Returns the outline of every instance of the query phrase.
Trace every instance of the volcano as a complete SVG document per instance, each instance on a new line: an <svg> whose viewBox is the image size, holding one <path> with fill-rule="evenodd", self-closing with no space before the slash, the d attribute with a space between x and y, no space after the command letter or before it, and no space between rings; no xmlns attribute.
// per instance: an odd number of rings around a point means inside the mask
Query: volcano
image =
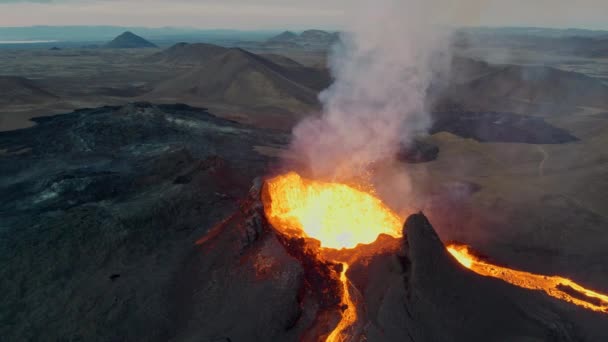
<svg viewBox="0 0 608 342"><path fill-rule="evenodd" d="M165 52L171 61L191 60L190 53L201 53L201 65L174 78L161 82L146 96L156 99L185 99L209 102L217 102L243 106L250 108L287 108L296 112L309 110L318 104L317 91L326 86L329 81L328 75L321 71L301 66L297 67L280 65L260 56L238 48L226 49L222 53L220 49L212 49L208 46L199 48L185 46L175 53Z"/></svg>
<svg viewBox="0 0 608 342"><path fill-rule="evenodd" d="M589 340L604 340L608 333L600 327L608 321L608 315L597 313L573 301L558 300L540 291L534 291L474 272L475 268L451 252L460 245L445 246L423 213L410 215L402 226L402 220L371 193L351 185L310 180L291 172L266 180L257 179L240 209L197 242L198 247L180 273L182 278L175 292L188 315L175 318L182 323L180 339L207 340L213 338L227 340L246 340L255 335L257 340L290 341L478 341L519 340L542 341L576 341L583 330ZM586 299L605 308L603 297Z"/></svg>
<svg viewBox="0 0 608 342"><path fill-rule="evenodd" d="M105 48L116 48L120 49L129 48L157 48L158 46L139 36L129 31L126 31L115 38L111 41L104 45Z"/></svg>

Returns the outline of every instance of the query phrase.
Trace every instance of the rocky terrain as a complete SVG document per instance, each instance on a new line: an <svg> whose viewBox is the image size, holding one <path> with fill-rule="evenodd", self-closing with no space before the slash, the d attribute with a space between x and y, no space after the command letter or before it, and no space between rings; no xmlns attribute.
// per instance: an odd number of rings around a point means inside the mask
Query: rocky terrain
<svg viewBox="0 0 608 342"><path fill-rule="evenodd" d="M1 166L0 197L0 259L3 263L0 302L0 335L7 340L122 339L166 340L172 332L168 318L175 303L168 296L178 284L175 277L185 257L192 253L196 239L235 210L255 177L266 172L271 160L254 152L255 145L287 142L283 134L249 127L214 117L206 111L182 105L161 106L139 103L120 107L106 107L80 110L70 114L38 119L38 125L28 129L0 133Z"/></svg>

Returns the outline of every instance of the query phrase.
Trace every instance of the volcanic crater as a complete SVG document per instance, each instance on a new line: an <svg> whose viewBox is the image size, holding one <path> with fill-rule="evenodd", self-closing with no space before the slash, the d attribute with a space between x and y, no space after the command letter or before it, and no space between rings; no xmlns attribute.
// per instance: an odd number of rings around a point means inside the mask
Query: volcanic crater
<svg viewBox="0 0 608 342"><path fill-rule="evenodd" d="M404 223L391 210L370 194L343 184L320 182L304 179L293 172L268 179L256 179L247 199L242 201L240 209L197 242L198 247L181 273L185 277L176 291L180 304L189 307L189 316L198 318L182 330L181 338L233 341L247 339L285 341L293 340L306 341L486 341L490 340L575 341L582 338L603 339L607 332L597 328L606 322L608 316L594 314L587 308L551 298L540 291L532 291L480 273L453 250L468 251L466 246L455 244L444 245L425 215L421 213L410 215ZM375 215L393 228L392 218L398 219L398 230L383 231L380 227L373 240L353 245L359 228L369 228L364 215ZM343 221L344 232L317 236L311 226L337 223L336 218ZM601 296L586 299L606 313L608 301ZM339 203L322 202L338 199L331 197L344 186L349 196ZM314 217L307 217L306 206L329 206L328 211L314 211ZM365 200L378 201L373 213L353 212L371 204Z"/></svg>

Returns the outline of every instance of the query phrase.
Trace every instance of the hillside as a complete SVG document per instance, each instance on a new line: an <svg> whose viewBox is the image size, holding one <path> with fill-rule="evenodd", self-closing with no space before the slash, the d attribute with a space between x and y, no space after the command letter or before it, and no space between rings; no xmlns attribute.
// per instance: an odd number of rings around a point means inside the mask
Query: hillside
<svg viewBox="0 0 608 342"><path fill-rule="evenodd" d="M329 85L329 76L326 71L304 67L286 58L281 58L282 66L265 58L238 48L233 48L211 58L199 58L207 61L198 67L176 77L160 83L147 96L163 100L202 101L237 105L247 109L272 107L290 111L305 111L317 105L317 92Z"/></svg>
<svg viewBox="0 0 608 342"><path fill-rule="evenodd" d="M172 65L201 65L208 61L209 59L217 56L227 51L228 49L220 46L202 43L196 43L192 44L181 42L183 43L178 43L162 51L145 58L145 62L164 63Z"/></svg>
<svg viewBox="0 0 608 342"><path fill-rule="evenodd" d="M453 84L448 91L448 98L456 102L475 105L475 109L492 110L499 108L503 110L513 110L509 108L515 103L522 105L534 105L564 110L580 106L604 108L608 108L608 86L598 79L574 72L560 70L552 67L509 65L505 66L492 66L480 68L476 68L478 77L472 79L462 83Z"/></svg>
<svg viewBox="0 0 608 342"><path fill-rule="evenodd" d="M56 100L58 97L43 89L33 81L23 77L11 76L0 76L0 92L3 96L0 96L0 105L21 105L39 103L43 103L49 101Z"/></svg>
<svg viewBox="0 0 608 342"><path fill-rule="evenodd" d="M135 34L129 31L126 31L118 36L108 43L103 46L106 48L157 48L158 46Z"/></svg>

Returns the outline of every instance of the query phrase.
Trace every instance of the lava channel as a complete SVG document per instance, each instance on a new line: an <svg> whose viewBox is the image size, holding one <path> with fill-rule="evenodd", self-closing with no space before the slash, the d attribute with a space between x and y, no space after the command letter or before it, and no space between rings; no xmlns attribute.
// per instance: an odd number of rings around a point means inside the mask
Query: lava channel
<svg viewBox="0 0 608 342"><path fill-rule="evenodd" d="M270 179L266 183L266 193L263 197L264 209L267 219L278 232L292 238L310 238L320 242L319 252L342 249L357 254L357 246L371 244L382 234L398 238L402 238L402 224L404 220L373 195L345 184L304 179L296 173L292 172ZM457 261L470 270L481 275L497 278L523 288L543 291L549 295L587 309L608 313L608 296L587 289L566 278L538 275L494 265L475 257L466 246L456 245L448 245L447 250ZM349 281L347 277L348 263L343 260L328 260L343 263L343 269L339 277L344 289L341 301L345 308L342 312L340 321L325 341L349 341L352 337L347 333L357 320L357 309L349 292ZM585 296L575 296L569 293L573 291ZM334 255L331 253L318 253L322 255Z"/></svg>

